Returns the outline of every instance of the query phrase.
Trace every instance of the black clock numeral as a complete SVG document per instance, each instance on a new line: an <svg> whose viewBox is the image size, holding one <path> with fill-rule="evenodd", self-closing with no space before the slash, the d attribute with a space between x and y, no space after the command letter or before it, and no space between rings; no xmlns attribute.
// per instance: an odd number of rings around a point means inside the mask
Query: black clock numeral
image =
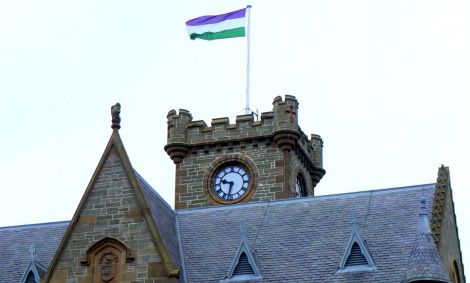
<svg viewBox="0 0 470 283"><path fill-rule="evenodd" d="M216 193L220 195L221 192L223 192L221 188L219 186L219 189L216 189Z"/></svg>
<svg viewBox="0 0 470 283"><path fill-rule="evenodd" d="M233 195L229 194L229 196L228 194L226 199L229 200L233 200Z"/></svg>

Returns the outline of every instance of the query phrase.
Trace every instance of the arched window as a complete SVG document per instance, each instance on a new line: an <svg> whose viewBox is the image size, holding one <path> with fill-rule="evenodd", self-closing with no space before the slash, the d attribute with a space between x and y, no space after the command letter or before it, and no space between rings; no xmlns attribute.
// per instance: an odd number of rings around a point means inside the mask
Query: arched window
<svg viewBox="0 0 470 283"><path fill-rule="evenodd" d="M304 178L301 173L299 173L296 178L294 189L294 197L303 197L307 196L307 194L305 182Z"/></svg>
<svg viewBox="0 0 470 283"><path fill-rule="evenodd" d="M460 283L460 276L458 266L456 261L454 259L453 261L450 270L450 278L452 282L453 283Z"/></svg>

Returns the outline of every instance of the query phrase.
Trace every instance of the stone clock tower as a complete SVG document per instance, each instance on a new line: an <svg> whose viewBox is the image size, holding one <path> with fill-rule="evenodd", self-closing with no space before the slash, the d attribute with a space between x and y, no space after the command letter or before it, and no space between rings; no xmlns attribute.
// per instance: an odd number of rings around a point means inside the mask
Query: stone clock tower
<svg viewBox="0 0 470 283"><path fill-rule="evenodd" d="M260 121L255 121L250 114L237 116L234 124L230 124L228 117L212 119L210 127L203 121L193 121L189 111L182 109L178 112L171 110L168 114L168 130L166 151L176 165L175 184L175 208L179 209L231 204L242 202L252 202L274 200L314 195L314 188L325 173L322 164L322 140L320 136L312 134L310 139L302 132L298 124L298 102L294 96L286 95L284 100L279 96L273 100L273 111L262 113Z"/></svg>

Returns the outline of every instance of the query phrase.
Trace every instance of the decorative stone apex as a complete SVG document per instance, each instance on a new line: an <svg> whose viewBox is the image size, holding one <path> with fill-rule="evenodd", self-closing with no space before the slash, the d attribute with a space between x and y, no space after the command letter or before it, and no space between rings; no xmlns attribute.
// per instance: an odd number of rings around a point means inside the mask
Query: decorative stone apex
<svg viewBox="0 0 470 283"><path fill-rule="evenodd" d="M120 123L121 122L120 113L121 106L120 103L117 103L111 107L112 124L111 127L112 129L117 130L121 128Z"/></svg>

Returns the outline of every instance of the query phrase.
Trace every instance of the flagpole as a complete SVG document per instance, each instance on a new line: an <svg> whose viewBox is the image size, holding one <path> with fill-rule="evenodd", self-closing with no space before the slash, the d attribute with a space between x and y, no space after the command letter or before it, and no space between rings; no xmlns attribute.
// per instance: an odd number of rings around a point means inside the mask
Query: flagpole
<svg viewBox="0 0 470 283"><path fill-rule="evenodd" d="M246 103L245 114L249 114L251 113L250 104L249 94L250 86L250 13L251 5L246 6L247 20L247 27L246 31L247 45L247 64L246 71L247 75L246 84Z"/></svg>

